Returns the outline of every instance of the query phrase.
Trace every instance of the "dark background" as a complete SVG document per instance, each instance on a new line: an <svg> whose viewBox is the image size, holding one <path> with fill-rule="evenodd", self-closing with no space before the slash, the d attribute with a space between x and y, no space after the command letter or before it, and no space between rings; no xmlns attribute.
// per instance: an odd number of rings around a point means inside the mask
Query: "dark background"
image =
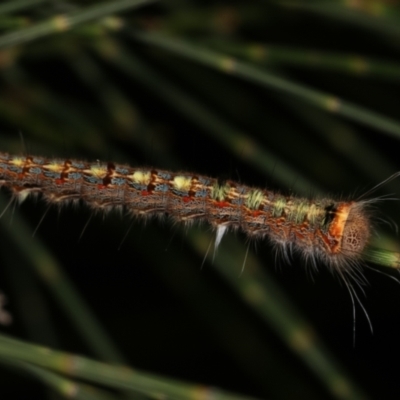
<svg viewBox="0 0 400 400"><path fill-rule="evenodd" d="M24 43L0 42L0 145L3 152L106 161L184 171L236 180L250 185L306 196L327 195L351 200L400 169L399 156L400 119L398 115L400 65L399 8L390 2L299 2L290 7L278 2L170 2L124 11L109 20L94 21L35 40L30 35ZM212 261L212 255L203 263L206 248L214 236L209 226L182 227L165 220L134 220L124 212L96 213L84 206L50 206L30 198L20 206L12 205L0 220L0 290L7 295L14 323L0 330L5 334L64 351L109 361L90 346L91 337L80 333L74 314L81 314L67 299L82 297L126 362L140 370L263 398L365 398L352 395L334 396L304 359L292 351L282 333L274 328L277 316L262 317L240 294L239 286L252 267L242 269L248 242L241 233L229 233ZM359 295L373 325L373 335L361 307L356 303L355 344L353 340L353 308L347 288L321 264L316 274L296 256L291 264L276 255L267 241L250 242L250 255L277 285L296 316L304 318L328 352L327 363L338 364L344 376L370 398L399 398L398 372L400 321L400 285L384 275L399 276L396 270L368 264L363 270L369 283ZM3 38L15 30L23 30L60 13L76 12L94 2L47 2L0 15ZM30 375L3 364L0 380L2 396L46 396L45 388ZM377 202L376 217L395 224L377 223L375 246L397 249L398 200ZM39 259L51 255L75 289L64 297L63 284L51 279ZM393 181L372 195L399 198L400 183ZM226 262L237 277L237 283L229 283L221 272ZM186 44L181 52L172 51L162 40ZM33 254L36 244L44 245L41 255ZM296 83L303 92L284 85ZM4 190L4 208L10 198ZM238 60L238 64L228 63L226 57ZM66 303L61 305L57 292Z"/></svg>

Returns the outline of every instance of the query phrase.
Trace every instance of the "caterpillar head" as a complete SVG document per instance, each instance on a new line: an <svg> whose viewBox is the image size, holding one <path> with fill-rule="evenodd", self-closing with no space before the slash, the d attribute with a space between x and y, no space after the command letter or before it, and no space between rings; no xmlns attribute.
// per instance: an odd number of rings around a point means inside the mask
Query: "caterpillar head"
<svg viewBox="0 0 400 400"><path fill-rule="evenodd" d="M352 259L357 259L361 258L363 252L371 236L371 223L369 214L366 209L364 202L352 202L347 212L347 217L344 222L341 240L340 251L345 257L349 257Z"/></svg>

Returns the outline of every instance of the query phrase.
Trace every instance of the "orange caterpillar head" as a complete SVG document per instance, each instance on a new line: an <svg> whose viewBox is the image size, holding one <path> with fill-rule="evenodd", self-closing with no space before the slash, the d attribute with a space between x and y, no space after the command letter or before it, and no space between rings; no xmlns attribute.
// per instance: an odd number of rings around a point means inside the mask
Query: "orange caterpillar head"
<svg viewBox="0 0 400 400"><path fill-rule="evenodd" d="M333 215L326 232L319 234L323 240L324 246L323 252L320 249L319 253L327 264L334 270L345 271L346 268L358 265L363 256L363 253L370 239L372 230L371 216L367 206L370 201L355 201L351 202L341 202L336 204Z"/></svg>

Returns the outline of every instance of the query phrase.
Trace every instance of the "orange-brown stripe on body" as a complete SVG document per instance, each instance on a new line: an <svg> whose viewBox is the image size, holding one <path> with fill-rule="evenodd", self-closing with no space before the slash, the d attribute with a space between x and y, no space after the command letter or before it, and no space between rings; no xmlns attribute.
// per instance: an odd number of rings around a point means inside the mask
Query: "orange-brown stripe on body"
<svg viewBox="0 0 400 400"><path fill-rule="evenodd" d="M336 211L334 211L335 216L331 222L328 231L329 236L325 235L326 241L331 253L335 254L340 253L342 245L342 241L344 229L350 212L351 207L353 203L342 203L336 207Z"/></svg>

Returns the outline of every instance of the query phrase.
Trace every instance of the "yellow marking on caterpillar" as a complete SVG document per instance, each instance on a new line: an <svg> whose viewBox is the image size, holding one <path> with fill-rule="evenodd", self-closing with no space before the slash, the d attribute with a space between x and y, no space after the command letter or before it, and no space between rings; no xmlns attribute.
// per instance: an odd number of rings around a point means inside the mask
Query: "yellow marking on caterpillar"
<svg viewBox="0 0 400 400"><path fill-rule="evenodd" d="M20 166L18 167L24 166L24 165L26 161L26 159L25 158L21 158L17 157L19 158L14 158L9 162L12 164L16 166Z"/></svg>
<svg viewBox="0 0 400 400"><path fill-rule="evenodd" d="M228 184L226 185L221 185L221 186L217 183L215 183L212 188L211 191L211 198L218 201L222 201L226 200L231 190L231 188Z"/></svg>
<svg viewBox="0 0 400 400"><path fill-rule="evenodd" d="M319 210L317 208L315 203L313 203L309 206L308 211L306 217L307 219L310 223L314 223L316 214L317 214Z"/></svg>
<svg viewBox="0 0 400 400"><path fill-rule="evenodd" d="M98 178L102 178L106 175L108 171L106 166L94 165L93 164L90 168L90 173L96 177Z"/></svg>
<svg viewBox="0 0 400 400"><path fill-rule="evenodd" d="M277 198L274 204L273 215L275 217L280 217L285 209L287 203L286 199L282 198Z"/></svg>
<svg viewBox="0 0 400 400"><path fill-rule="evenodd" d="M141 184L148 185L150 182L151 178L151 174L149 171L145 172L141 171L135 171L133 175L131 175L132 179L135 183L139 183Z"/></svg>
<svg viewBox="0 0 400 400"><path fill-rule="evenodd" d="M65 167L63 163L51 163L44 166L45 169L54 172L62 172L64 170L64 166Z"/></svg>
<svg viewBox="0 0 400 400"><path fill-rule="evenodd" d="M253 190L248 194L245 205L251 209L258 209L265 197L261 190Z"/></svg>
<svg viewBox="0 0 400 400"><path fill-rule="evenodd" d="M191 177L179 176L175 176L172 183L173 183L174 187L179 190L183 190L187 191L190 190L191 184Z"/></svg>

